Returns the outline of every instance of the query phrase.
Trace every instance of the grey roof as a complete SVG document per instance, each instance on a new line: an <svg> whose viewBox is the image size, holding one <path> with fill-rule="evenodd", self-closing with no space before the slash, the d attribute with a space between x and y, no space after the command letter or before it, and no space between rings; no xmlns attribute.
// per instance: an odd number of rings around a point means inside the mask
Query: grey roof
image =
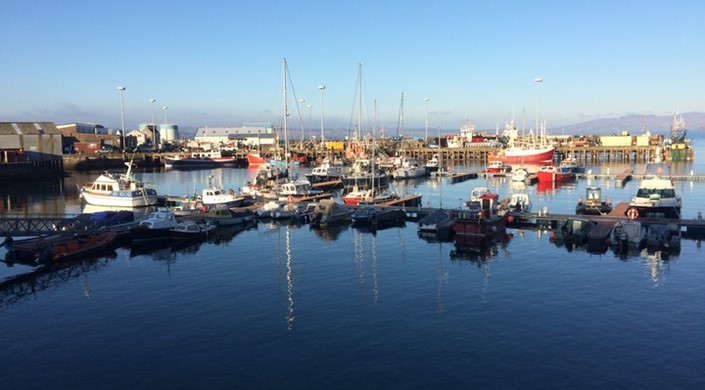
<svg viewBox="0 0 705 390"><path fill-rule="evenodd" d="M0 135L62 135L61 131L57 129L56 125L52 122L0 122Z"/></svg>

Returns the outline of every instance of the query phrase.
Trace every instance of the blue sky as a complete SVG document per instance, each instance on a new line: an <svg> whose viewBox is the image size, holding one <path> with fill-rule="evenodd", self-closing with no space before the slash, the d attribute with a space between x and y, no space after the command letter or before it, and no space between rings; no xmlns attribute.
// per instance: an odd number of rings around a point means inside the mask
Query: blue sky
<svg viewBox="0 0 705 390"><path fill-rule="evenodd" d="M244 122L262 121L283 124L282 57L287 59L290 77L289 96L290 112L296 112L293 99L304 99L304 126L319 129L322 98L325 127L349 129L357 119L356 94L358 63L362 63L364 127L370 126L375 101L377 125L393 133L397 127L403 92L404 129L424 128L427 96L429 128L458 129L468 117L481 129L501 127L514 116L520 129L524 119L527 129L534 126L539 94L541 115L549 129L597 118L636 114L668 115L673 112L705 111L705 50L700 42L705 35L705 1L536 1L297 1L229 2L1 0L3 19L0 31L0 121L96 122L109 127L120 127L120 95L116 86L124 85L126 127L152 121L152 107L158 122L164 121L164 105L170 122L189 127L239 126ZM300 129L298 115L292 115L288 126ZM544 78L539 91L533 79ZM326 85L323 95L316 87Z"/></svg>

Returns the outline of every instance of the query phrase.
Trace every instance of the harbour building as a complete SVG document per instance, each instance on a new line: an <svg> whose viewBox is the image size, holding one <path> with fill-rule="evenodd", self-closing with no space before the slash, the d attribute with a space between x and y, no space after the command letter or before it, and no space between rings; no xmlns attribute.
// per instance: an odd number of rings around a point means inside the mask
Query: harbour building
<svg viewBox="0 0 705 390"><path fill-rule="evenodd" d="M56 177L61 175L63 171L62 146L62 133L53 122L0 122L0 179L4 180L51 177Z"/></svg>

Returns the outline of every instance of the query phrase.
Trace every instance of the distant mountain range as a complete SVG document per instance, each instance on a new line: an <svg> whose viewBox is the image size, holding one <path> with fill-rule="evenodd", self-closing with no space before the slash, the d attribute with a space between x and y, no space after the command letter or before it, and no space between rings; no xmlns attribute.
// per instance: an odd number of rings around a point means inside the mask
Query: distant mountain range
<svg viewBox="0 0 705 390"><path fill-rule="evenodd" d="M626 116L611 118L602 118L558 128L549 128L549 134L556 134L560 133L571 134L605 134L620 133L625 130L633 134L641 133L643 127L650 132L655 134L660 133L669 132L673 121L673 115L664 116L646 115L628 115ZM688 132L697 132L705 130L705 113L695 112L685 113L679 115L683 117Z"/></svg>
<svg viewBox="0 0 705 390"><path fill-rule="evenodd" d="M549 122L548 131L550 135L574 134L589 135L619 134L626 130L632 135L641 134L643 126L653 134L667 134L673 122L673 115L660 116L652 115L635 115L637 114L611 118L601 118L561 127L551 127ZM705 132L705 113L697 112L679 114L685 119L686 129L691 137L698 133ZM348 130L340 129L326 129L327 137L334 139L342 139L348 134ZM181 137L193 139L198 127L180 127L179 132ZM423 136L425 129L407 129L404 134L416 137ZM443 129L441 133L445 135L457 132L457 129ZM495 129L489 129L484 132L495 134Z"/></svg>

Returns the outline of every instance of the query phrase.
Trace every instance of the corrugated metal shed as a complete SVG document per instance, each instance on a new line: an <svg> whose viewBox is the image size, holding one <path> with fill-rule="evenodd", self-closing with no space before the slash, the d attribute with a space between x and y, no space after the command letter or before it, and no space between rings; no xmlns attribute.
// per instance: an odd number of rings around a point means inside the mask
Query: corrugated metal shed
<svg viewBox="0 0 705 390"><path fill-rule="evenodd" d="M0 135L61 135L61 133L53 122L0 122Z"/></svg>

